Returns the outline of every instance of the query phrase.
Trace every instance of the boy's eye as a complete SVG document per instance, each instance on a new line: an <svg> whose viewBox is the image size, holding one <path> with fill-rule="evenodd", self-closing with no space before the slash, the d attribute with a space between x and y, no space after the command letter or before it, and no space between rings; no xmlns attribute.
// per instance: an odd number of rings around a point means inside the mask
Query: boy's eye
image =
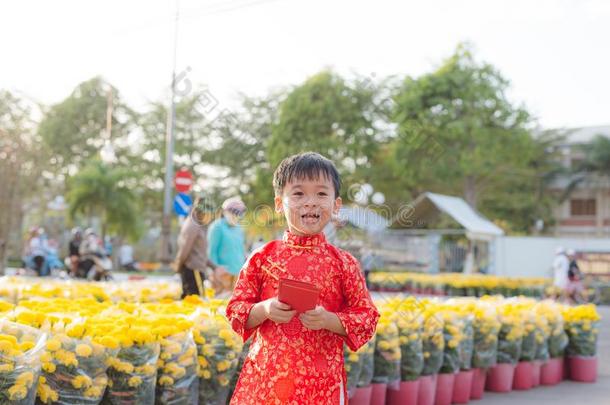
<svg viewBox="0 0 610 405"><path fill-rule="evenodd" d="M325 192L319 192L318 195L321 196L327 196L327 193Z"/></svg>
<svg viewBox="0 0 610 405"><path fill-rule="evenodd" d="M293 195L298 196L302 196L303 194L303 192L299 191L295 192L294 191Z"/></svg>

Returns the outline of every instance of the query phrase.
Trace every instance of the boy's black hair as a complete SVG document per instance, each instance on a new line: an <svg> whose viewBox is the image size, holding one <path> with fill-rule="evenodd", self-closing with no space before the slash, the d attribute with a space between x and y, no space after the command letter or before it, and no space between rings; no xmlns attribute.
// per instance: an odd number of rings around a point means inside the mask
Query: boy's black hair
<svg viewBox="0 0 610 405"><path fill-rule="evenodd" d="M296 179L305 179L314 180L318 179L321 174L332 181L335 192L335 198L339 197L341 182L339 174L337 169L332 161L317 153L313 152L307 152L296 154L284 159L275 170L273 178L273 186L276 195L281 195L286 184Z"/></svg>

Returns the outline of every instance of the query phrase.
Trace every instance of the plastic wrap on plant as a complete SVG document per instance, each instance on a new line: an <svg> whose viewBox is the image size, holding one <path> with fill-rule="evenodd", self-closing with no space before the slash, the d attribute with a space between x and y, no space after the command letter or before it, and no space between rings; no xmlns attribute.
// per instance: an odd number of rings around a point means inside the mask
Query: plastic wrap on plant
<svg viewBox="0 0 610 405"><path fill-rule="evenodd" d="M362 358L362 368L358 382L357 387L367 387L372 383L374 375L374 364L375 342L375 336L370 341L365 344L359 351Z"/></svg>
<svg viewBox="0 0 610 405"><path fill-rule="evenodd" d="M413 311L406 311L400 313L397 317L397 324L399 332L399 337L401 352L401 381L414 381L420 376L424 366L424 360L422 336L423 330L422 317L417 314Z"/></svg>
<svg viewBox="0 0 610 405"><path fill-rule="evenodd" d="M231 381L229 385L230 386L229 393L227 397L227 403L228 403L233 394L239 378L244 363L249 351L252 342L252 338L249 338L244 344L241 352L236 370Z"/></svg>
<svg viewBox="0 0 610 405"><path fill-rule="evenodd" d="M224 405L231 391L231 381L236 374L243 345L238 335L233 332L224 316L218 315L214 316L200 316L196 322L193 333L197 349L197 357L199 364L199 395L199 405Z"/></svg>
<svg viewBox="0 0 610 405"><path fill-rule="evenodd" d="M566 349L566 353L571 356L583 356L587 357L596 355L597 351L598 322L582 321L584 322L567 322L565 325L569 342Z"/></svg>
<svg viewBox="0 0 610 405"><path fill-rule="evenodd" d="M474 348L474 328L473 323L474 319L472 315L463 316L463 329L462 333L463 337L460 343L458 348L459 354L459 365L461 370L468 370L472 368L472 363Z"/></svg>
<svg viewBox="0 0 610 405"><path fill-rule="evenodd" d="M538 306L538 311L544 314L548 324L548 337L547 341L548 349L548 355L552 358L562 357L568 344L568 337L564 327L564 319L562 315L560 305L554 302L548 301L543 301Z"/></svg>
<svg viewBox="0 0 610 405"><path fill-rule="evenodd" d="M68 336L80 336L83 332L77 333L73 332L81 326L76 322L65 329L61 323L54 325L52 333L41 355L42 367L42 376L46 382L39 384L39 395L41 402L65 405L72 404L94 405L100 402L109 381L106 372L108 365L108 359L116 355L117 350L106 347L87 338L78 338Z"/></svg>
<svg viewBox="0 0 610 405"><path fill-rule="evenodd" d="M464 328L464 322L463 318L454 312L448 310L441 313L444 321L443 328L443 336L445 341L445 345L443 355L443 363L440 372L452 374L458 372L460 369L460 355L459 348L464 338L463 332Z"/></svg>
<svg viewBox="0 0 610 405"><path fill-rule="evenodd" d="M552 320L547 317L547 313L545 309L541 304L537 304L534 308L534 311L536 319L536 334L535 332L536 345L534 359L544 362L549 359L549 338L551 331L551 324Z"/></svg>
<svg viewBox="0 0 610 405"><path fill-rule="evenodd" d="M36 398L41 367L40 360L40 354L44 347L46 340L46 334L32 328L0 319L0 403L15 405L33 405Z"/></svg>
<svg viewBox="0 0 610 405"><path fill-rule="evenodd" d="M115 357L109 358L108 362L109 366L107 372L109 380L107 389L102 403L112 405L153 404L155 397L155 392L157 376L157 364L160 352L160 344L157 342L144 344L135 344L129 347L125 347L120 349Z"/></svg>
<svg viewBox="0 0 610 405"><path fill-rule="evenodd" d="M561 323L553 325L551 329L550 335L548 339L548 344L549 354L551 358L562 357L569 342L568 336L564 329L563 321Z"/></svg>
<svg viewBox="0 0 610 405"><path fill-rule="evenodd" d="M167 337L161 341L160 355L158 362L157 378L155 404L160 405L188 405L197 403L198 399L197 356L197 349L191 331L186 331Z"/></svg>
<svg viewBox="0 0 610 405"><path fill-rule="evenodd" d="M424 316L424 327L422 344L424 360L424 366L422 371L422 375L433 375L438 373L442 367L445 343L443 332L443 318L434 314L426 313Z"/></svg>
<svg viewBox="0 0 610 405"><path fill-rule="evenodd" d="M521 361L532 361L535 359L536 351L536 337L538 333L535 316L534 313L527 311L523 311L522 316L524 324L524 333L522 338L521 351L519 359Z"/></svg>
<svg viewBox="0 0 610 405"><path fill-rule="evenodd" d="M479 306L475 311L473 323L474 334L473 339L473 348L472 367L486 369L495 365L496 361L498 346L498 334L501 326L494 308L493 307Z"/></svg>
<svg viewBox="0 0 610 405"><path fill-rule="evenodd" d="M520 357L523 332L523 326L520 318L513 316L500 315L501 326L498 338L497 363L507 363L516 364Z"/></svg>
<svg viewBox="0 0 610 405"><path fill-rule="evenodd" d="M401 356L398 329L394 322L386 320L380 321L377 327L374 367L374 373L373 382L378 383L385 383L397 387L400 381L400 368Z"/></svg>
<svg viewBox="0 0 610 405"><path fill-rule="evenodd" d="M360 352L353 352L344 344L344 366L346 371L347 377L347 388L349 395L353 394L354 391L357 386L362 370L363 362L363 358Z"/></svg>

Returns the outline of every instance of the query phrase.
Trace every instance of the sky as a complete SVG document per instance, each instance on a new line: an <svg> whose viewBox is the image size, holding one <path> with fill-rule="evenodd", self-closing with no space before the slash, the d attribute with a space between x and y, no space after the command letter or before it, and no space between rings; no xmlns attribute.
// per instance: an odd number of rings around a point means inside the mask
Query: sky
<svg viewBox="0 0 610 405"><path fill-rule="evenodd" d="M435 69L463 40L473 44L476 57L497 67L511 83L509 98L517 103L523 103L543 127L575 127L610 124L610 1L600 0L509 0L429 0L425 1L355 0L181 0L177 42L177 73L194 85L205 84L221 108L230 108L236 101L236 94L262 95L274 88L297 84L324 68L332 68L343 74L417 76ZM70 94L77 84L98 74L110 81L133 107L143 109L150 100L168 99L173 61L174 29L176 1L138 0L39 1L22 0L0 3L0 88L10 90L27 99L48 104L58 102Z"/></svg>

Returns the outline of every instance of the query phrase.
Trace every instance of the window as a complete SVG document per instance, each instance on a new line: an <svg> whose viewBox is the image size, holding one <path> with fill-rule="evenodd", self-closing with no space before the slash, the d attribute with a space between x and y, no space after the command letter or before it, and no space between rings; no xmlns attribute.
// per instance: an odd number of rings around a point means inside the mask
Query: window
<svg viewBox="0 0 610 405"><path fill-rule="evenodd" d="M570 202L570 210L571 216L596 216L596 199L572 199Z"/></svg>

